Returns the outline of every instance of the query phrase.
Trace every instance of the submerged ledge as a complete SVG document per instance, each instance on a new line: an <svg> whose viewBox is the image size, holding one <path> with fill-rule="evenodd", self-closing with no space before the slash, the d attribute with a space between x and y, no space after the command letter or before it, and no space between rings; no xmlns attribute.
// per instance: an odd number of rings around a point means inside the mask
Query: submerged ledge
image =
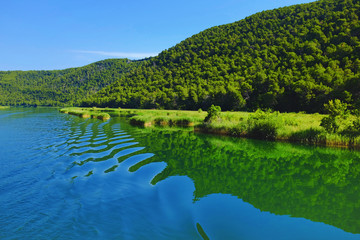
<svg viewBox="0 0 360 240"><path fill-rule="evenodd" d="M360 149L360 137L351 139L336 133L327 133L320 125L321 120L325 115L318 114L294 113L275 113L271 116L278 124L278 128L274 136L270 136L256 135L249 133L248 119L253 117L255 113L245 112L222 112L218 121L208 123L204 123L204 119L208 113L202 111L172 110L136 109L108 108L84 108L73 107L60 109L60 112L78 116L84 118L97 118L103 120L107 120L111 117L127 117L131 125L146 127L152 127L156 126L167 127L173 127L177 126L182 127L192 128L194 132L198 132L210 134L274 141L298 143L309 145L355 149Z"/></svg>

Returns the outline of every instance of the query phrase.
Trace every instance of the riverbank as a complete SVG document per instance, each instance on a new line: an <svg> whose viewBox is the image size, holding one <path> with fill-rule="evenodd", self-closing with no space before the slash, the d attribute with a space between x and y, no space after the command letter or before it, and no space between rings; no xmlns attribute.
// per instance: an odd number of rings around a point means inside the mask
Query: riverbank
<svg viewBox="0 0 360 240"><path fill-rule="evenodd" d="M131 124L144 127L159 126L166 126L170 127L174 126L189 127L193 128L195 132L207 133L221 135L277 141L295 142L305 144L347 148L353 148L360 149L360 137L351 137L338 133L328 133L320 126L321 120L327 115L318 114L266 112L261 111L253 112L221 112L219 116L214 120L207 122L203 122L208 112L200 111L162 110L107 108L65 108L60 110L61 112L84 117L91 117L106 120L111 117L127 117ZM349 124L353 120L354 116L349 116L348 120Z"/></svg>
<svg viewBox="0 0 360 240"><path fill-rule="evenodd" d="M95 110L90 108L85 109L85 108L70 107L72 108L66 108L60 109L60 112L81 117L82 118L96 118L102 120L106 120L110 119L110 115L99 110Z"/></svg>
<svg viewBox="0 0 360 240"><path fill-rule="evenodd" d="M0 110L10 109L10 106L0 106Z"/></svg>

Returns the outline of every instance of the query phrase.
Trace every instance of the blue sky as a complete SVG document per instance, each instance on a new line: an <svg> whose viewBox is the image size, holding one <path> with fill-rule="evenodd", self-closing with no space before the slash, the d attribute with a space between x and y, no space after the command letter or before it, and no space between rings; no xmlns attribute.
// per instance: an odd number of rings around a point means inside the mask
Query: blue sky
<svg viewBox="0 0 360 240"><path fill-rule="evenodd" d="M136 59L156 55L163 50L171 47L185 39L210 27L238 21L257 12L300 3L313 2L309 0L196 0L171 1L159 0L126 0L25 0L3 0L0 4L1 11L0 18L0 70L48 70L82 66L100 60L110 58L124 58Z"/></svg>

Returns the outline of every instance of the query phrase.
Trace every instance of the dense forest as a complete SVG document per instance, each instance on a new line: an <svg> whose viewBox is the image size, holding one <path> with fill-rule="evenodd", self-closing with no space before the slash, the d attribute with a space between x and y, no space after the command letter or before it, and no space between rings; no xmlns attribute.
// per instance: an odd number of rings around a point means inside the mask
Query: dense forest
<svg viewBox="0 0 360 240"><path fill-rule="evenodd" d="M291 112L303 111L310 112L321 112L323 104L332 99L339 99L353 108L360 108L360 0L321 0L313 3L296 5L258 13L234 23L213 27L197 34L162 52L156 57L139 61L131 61L127 59L109 59L78 68L50 71L14 71L0 72L0 105L45 105L49 106L70 105L109 107L183 109L208 109L212 104L220 106L224 110L253 110L259 108Z"/></svg>
<svg viewBox="0 0 360 240"><path fill-rule="evenodd" d="M83 101L84 106L179 109L206 109L212 104L219 105L224 110L251 110L259 108L269 108L282 111L300 111L315 112L322 111L322 106L330 100L337 98L355 107L360 107L360 24L359 20L360 10L360 0L321 0L313 3L296 5L258 13L237 22L208 29L185 40L173 47L162 52L156 57L148 60L142 65L121 76L119 80Z"/></svg>
<svg viewBox="0 0 360 240"><path fill-rule="evenodd" d="M110 59L102 61L96 62L83 67L49 71L0 71L0 105L27 106L38 106L36 105L49 106L78 105L81 99L95 93L106 86L119 79L123 73L127 72L132 68L139 65L140 61L134 62L127 59Z"/></svg>

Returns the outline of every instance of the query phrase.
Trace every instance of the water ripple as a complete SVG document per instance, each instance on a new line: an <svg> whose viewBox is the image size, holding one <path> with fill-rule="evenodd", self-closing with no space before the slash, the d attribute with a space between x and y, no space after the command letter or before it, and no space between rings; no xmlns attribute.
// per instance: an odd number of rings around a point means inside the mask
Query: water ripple
<svg viewBox="0 0 360 240"><path fill-rule="evenodd" d="M78 127L72 127L65 133L59 134L56 140L51 146L46 146L58 155L56 157L63 160L58 165L64 167L64 171L54 171L52 178L59 178L59 176L55 177L56 173L62 172L62 176L66 179L72 179L80 177L93 177L97 175L101 175L113 173L119 170L119 166L124 170L128 171L131 163L135 164L152 157L155 154L144 152L145 146L135 146L139 144L136 140L138 136L134 137L125 130L118 124L109 124L109 122L103 122L96 120L90 119L76 125ZM158 174L156 172L151 175Z"/></svg>

